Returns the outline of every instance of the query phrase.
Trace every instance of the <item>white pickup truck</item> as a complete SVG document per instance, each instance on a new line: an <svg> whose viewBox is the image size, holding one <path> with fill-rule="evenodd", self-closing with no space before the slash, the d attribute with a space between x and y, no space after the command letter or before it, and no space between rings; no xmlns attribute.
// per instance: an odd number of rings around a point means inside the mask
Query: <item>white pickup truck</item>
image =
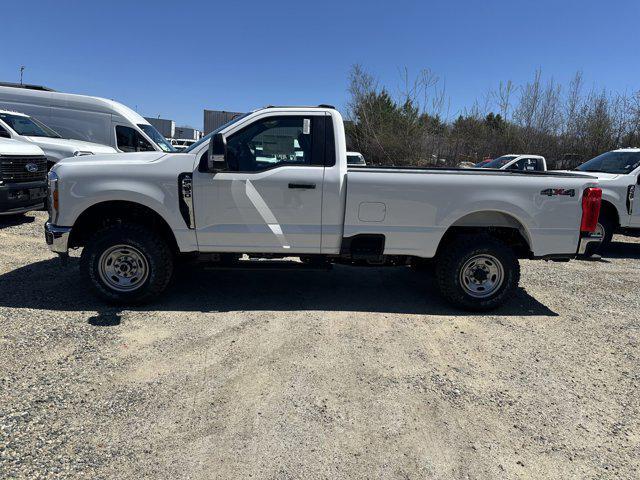
<svg viewBox="0 0 640 480"><path fill-rule="evenodd" d="M607 152L592 159L577 167L576 171L587 173L597 178L602 191L602 206L596 232L604 239L600 245L594 245L600 250L606 250L610 243L614 233L620 233L631 236L640 236L640 163L640 148L627 148Z"/></svg>
<svg viewBox="0 0 640 480"><path fill-rule="evenodd" d="M145 152L70 158L59 162L49 174L50 220L45 227L46 240L53 251L65 256L70 248L84 247L79 265L84 278L102 298L119 303L140 303L162 293L171 278L174 261L185 253L212 260L234 258L244 253L252 257L301 257L300 265L342 263L357 265L407 265L432 259L439 290L446 299L463 309L486 310L499 306L515 292L520 276L518 258L569 260L584 251L596 226L601 193L594 178L578 174L444 169L347 167L345 136L341 115L331 106L311 107L265 107L230 121L182 153Z"/></svg>
<svg viewBox="0 0 640 480"><path fill-rule="evenodd" d="M483 161L475 165L476 168L488 168L506 170L542 171L547 171L546 159L543 157L538 155L524 154L508 154L489 161Z"/></svg>
<svg viewBox="0 0 640 480"><path fill-rule="evenodd" d="M62 138L59 134L36 119L22 113L4 110L0 110L0 137L7 138L26 143L35 144L43 150L47 158L48 168L60 160L67 157L111 153L117 153L114 148L104 145L78 140Z"/></svg>
<svg viewBox="0 0 640 480"><path fill-rule="evenodd" d="M42 210L47 194L47 177L46 158L42 150L36 145L29 143L24 143L10 139L0 138L0 216L20 215L31 210Z"/></svg>

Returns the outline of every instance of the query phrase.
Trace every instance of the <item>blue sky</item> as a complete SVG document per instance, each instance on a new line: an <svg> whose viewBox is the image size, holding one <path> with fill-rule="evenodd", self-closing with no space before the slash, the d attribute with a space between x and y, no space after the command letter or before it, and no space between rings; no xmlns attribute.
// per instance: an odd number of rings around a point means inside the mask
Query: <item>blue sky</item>
<svg viewBox="0 0 640 480"><path fill-rule="evenodd" d="M544 77L567 83L577 70L582 70L587 86L630 92L640 90L640 1L428 1L235 1L55 1L3 2L0 15L4 43L0 59L0 81L18 81L20 64L26 66L24 82L47 85L57 90L114 98L146 116L160 116L202 128L203 108L243 111L268 104L307 104L330 103L342 108L347 102L348 72L358 62L394 92L400 85L399 70L407 66L411 75L428 67L443 80L450 103L449 116L453 116L497 86L502 79L521 84L532 78L536 69L541 67Z"/></svg>

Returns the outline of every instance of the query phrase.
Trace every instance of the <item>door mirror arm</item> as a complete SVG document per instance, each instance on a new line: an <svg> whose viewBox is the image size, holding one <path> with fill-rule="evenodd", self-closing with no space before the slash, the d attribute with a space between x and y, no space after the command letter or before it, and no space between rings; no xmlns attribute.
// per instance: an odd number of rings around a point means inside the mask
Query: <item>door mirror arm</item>
<svg viewBox="0 0 640 480"><path fill-rule="evenodd" d="M209 143L206 170L211 173L227 170L226 149L226 141L222 134L216 132L212 137Z"/></svg>

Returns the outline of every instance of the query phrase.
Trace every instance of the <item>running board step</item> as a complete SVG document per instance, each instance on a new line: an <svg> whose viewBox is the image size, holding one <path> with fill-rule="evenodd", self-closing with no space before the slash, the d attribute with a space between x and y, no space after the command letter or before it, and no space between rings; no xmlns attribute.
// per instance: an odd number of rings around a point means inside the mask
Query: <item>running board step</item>
<svg viewBox="0 0 640 480"><path fill-rule="evenodd" d="M272 260L256 261L246 260L241 260L233 263L209 264L205 265L205 270L261 270L266 271L275 270L279 271L284 270L296 270L327 271L332 269L332 264L328 263L324 264L308 264L300 262Z"/></svg>

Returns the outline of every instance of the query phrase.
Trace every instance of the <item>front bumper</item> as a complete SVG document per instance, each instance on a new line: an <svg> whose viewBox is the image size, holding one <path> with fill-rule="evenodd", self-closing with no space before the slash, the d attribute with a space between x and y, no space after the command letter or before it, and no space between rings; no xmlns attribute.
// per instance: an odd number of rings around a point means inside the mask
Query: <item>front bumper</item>
<svg viewBox="0 0 640 480"><path fill-rule="evenodd" d="M603 238L601 234L591 233L587 234L584 234L580 239L577 254L580 255L586 255L589 245L594 245L602 242Z"/></svg>
<svg viewBox="0 0 640 480"><path fill-rule="evenodd" d="M11 183L0 185L0 215L9 215L23 213L34 210L40 210L44 207L44 203L47 193L47 187L45 182L39 181L37 182Z"/></svg>
<svg viewBox="0 0 640 480"><path fill-rule="evenodd" d="M47 222L45 225L45 238L50 250L56 253L65 254L68 252L68 245L72 227L67 227L57 226Z"/></svg>

